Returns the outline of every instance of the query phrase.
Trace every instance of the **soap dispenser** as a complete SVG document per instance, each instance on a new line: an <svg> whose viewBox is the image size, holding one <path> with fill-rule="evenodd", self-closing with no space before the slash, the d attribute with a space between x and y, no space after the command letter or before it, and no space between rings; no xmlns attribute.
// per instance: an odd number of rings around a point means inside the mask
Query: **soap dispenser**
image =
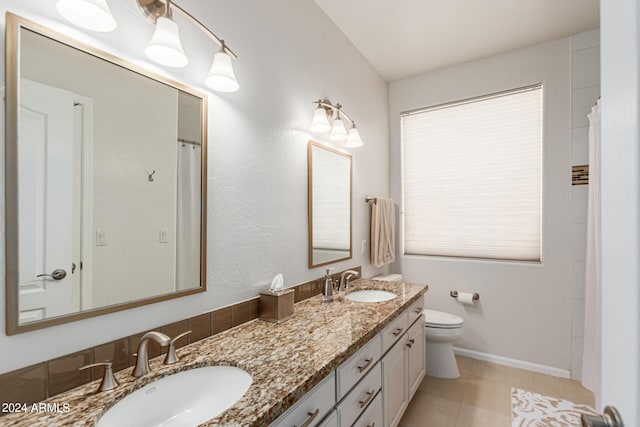
<svg viewBox="0 0 640 427"><path fill-rule="evenodd" d="M323 282L323 292L322 290L323 298L323 302L329 302L333 301L334 288L332 279L331 278L330 271L335 268L326 268L326 271Z"/></svg>

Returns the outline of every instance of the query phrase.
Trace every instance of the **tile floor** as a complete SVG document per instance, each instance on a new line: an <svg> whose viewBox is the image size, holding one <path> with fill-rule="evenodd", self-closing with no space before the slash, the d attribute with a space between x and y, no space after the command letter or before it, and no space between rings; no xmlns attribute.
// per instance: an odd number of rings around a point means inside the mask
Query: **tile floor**
<svg viewBox="0 0 640 427"><path fill-rule="evenodd" d="M440 379L426 376L400 422L399 427L511 427L511 387L521 388L546 395L593 406L593 395L578 382L523 370L458 356L458 364L462 375L457 379Z"/></svg>

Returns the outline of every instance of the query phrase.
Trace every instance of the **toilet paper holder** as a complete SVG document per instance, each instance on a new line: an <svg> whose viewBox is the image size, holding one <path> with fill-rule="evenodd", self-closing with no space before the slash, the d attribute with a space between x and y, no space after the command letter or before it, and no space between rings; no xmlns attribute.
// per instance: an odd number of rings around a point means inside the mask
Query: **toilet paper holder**
<svg viewBox="0 0 640 427"><path fill-rule="evenodd" d="M450 296L453 298L457 298L458 296L458 292L457 290L454 290L450 291ZM474 293L473 296L473 301L477 301L481 298L480 297L479 293Z"/></svg>

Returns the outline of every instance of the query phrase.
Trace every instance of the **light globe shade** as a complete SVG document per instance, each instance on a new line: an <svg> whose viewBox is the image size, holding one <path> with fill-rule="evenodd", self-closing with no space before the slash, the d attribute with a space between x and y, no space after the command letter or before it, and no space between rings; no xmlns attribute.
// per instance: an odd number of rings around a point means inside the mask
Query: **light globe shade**
<svg viewBox="0 0 640 427"><path fill-rule="evenodd" d="M179 29L176 23L172 20L166 17L158 17L156 21L155 31L148 45L145 49L146 56L153 61L159 64L170 67L185 67L188 63L188 59L185 54L180 40Z"/></svg>
<svg viewBox="0 0 640 427"><path fill-rule="evenodd" d="M58 0L56 4L57 11L66 19L76 25L89 30L101 32L109 32L116 28L117 24L105 0Z"/></svg>
<svg viewBox="0 0 640 427"><path fill-rule="evenodd" d="M347 141L346 139L345 147L350 148L356 148L360 147L364 145L361 139L358 131L357 128L351 128L348 132Z"/></svg>
<svg viewBox="0 0 640 427"><path fill-rule="evenodd" d="M333 125L330 136L330 141L344 141L347 136L347 132L342 119L338 118L333 122Z"/></svg>
<svg viewBox="0 0 640 427"><path fill-rule="evenodd" d="M215 91L228 93L237 91L239 88L239 84L236 79L233 69L232 63L232 59L225 51L220 51L215 54L211 68L205 80L206 85Z"/></svg>
<svg viewBox="0 0 640 427"><path fill-rule="evenodd" d="M314 112L312 123L310 127L310 131L316 133L322 133L327 132L331 129L331 125L329 123L327 116L327 111L322 107L318 107Z"/></svg>

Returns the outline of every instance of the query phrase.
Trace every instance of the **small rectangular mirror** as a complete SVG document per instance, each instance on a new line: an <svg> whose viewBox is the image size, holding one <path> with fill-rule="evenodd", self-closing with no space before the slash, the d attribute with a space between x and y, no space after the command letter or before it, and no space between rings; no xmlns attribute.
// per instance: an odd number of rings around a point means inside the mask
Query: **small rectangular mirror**
<svg viewBox="0 0 640 427"><path fill-rule="evenodd" d="M6 124L7 335L205 291L205 266L206 148L207 101L204 95L180 84L152 74L124 61L14 15L8 13L6 35L7 95Z"/></svg>
<svg viewBox="0 0 640 427"><path fill-rule="evenodd" d="M309 140L308 147L308 203L309 225L309 269L347 259L352 257L352 157L348 154Z"/></svg>

